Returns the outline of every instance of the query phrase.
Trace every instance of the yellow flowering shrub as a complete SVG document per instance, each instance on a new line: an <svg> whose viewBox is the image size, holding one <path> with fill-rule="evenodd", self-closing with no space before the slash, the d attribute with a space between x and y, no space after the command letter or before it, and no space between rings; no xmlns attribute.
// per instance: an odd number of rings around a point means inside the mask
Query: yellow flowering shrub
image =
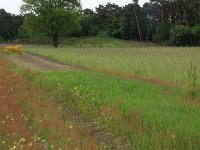
<svg viewBox="0 0 200 150"><path fill-rule="evenodd" d="M17 54L22 54L22 50L23 46L21 45L15 45L11 46L7 46L4 48L4 52L7 54L14 54L12 53Z"/></svg>

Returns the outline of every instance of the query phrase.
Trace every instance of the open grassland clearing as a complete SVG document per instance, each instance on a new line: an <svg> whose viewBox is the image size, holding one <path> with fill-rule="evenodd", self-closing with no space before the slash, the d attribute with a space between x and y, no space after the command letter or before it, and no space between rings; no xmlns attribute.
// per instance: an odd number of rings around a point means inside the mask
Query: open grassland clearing
<svg viewBox="0 0 200 150"><path fill-rule="evenodd" d="M61 71L40 71L34 79L35 84L41 86L50 92L62 102L65 102L93 120L108 130L112 132L117 136L122 136L130 141L132 149L179 149L183 150L200 148L200 130L199 126L200 122L199 115L200 115L199 86L199 48L153 48L119 49L67 49L61 48L57 50L43 47L32 48L28 47L26 51L50 58L57 61L75 65L79 67L86 68L81 70ZM135 74L147 78L154 78L158 80L169 82L175 82L184 86L170 86L167 84L151 84L155 82L148 82L135 79L124 78L109 74L112 72ZM190 79L188 72L195 75L195 97L191 99L190 84ZM192 68L198 68L195 72ZM192 63L195 67L191 68Z"/></svg>
<svg viewBox="0 0 200 150"><path fill-rule="evenodd" d="M133 48L117 48L113 49L105 48L63 48L55 49L47 47L39 47L35 48L29 47L25 49L29 52L43 56L45 56L55 60L69 64L75 65L89 69L101 71L106 72L120 73L124 73L128 75L137 75L148 78L155 79L166 80L164 81L183 83L188 83L188 71L190 71L190 65L200 66L200 48L178 48L168 47L164 48L160 47ZM200 69L198 66L197 69L198 76L199 75ZM200 83L200 80L197 81Z"/></svg>

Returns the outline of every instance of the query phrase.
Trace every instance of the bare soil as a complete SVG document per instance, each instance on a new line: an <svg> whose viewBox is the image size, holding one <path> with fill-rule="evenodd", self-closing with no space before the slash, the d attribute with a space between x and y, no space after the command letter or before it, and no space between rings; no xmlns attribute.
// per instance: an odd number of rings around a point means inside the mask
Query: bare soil
<svg viewBox="0 0 200 150"><path fill-rule="evenodd" d="M38 69L47 70L65 70L63 71L72 70L76 70L77 68L71 65L66 65L58 62L52 61L52 60L41 57L31 54L27 53L26 53L21 54L23 55L19 55L11 56L10 59L11 61L17 64L22 67L27 68L25 69L36 70L40 70Z"/></svg>

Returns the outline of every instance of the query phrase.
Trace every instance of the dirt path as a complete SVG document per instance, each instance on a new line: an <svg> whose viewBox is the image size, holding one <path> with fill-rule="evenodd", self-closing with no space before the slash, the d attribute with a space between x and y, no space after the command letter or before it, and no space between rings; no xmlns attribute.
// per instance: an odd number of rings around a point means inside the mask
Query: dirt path
<svg viewBox="0 0 200 150"><path fill-rule="evenodd" d="M49 98L49 94L42 89L31 84L31 82L22 76L12 71L7 68L7 62L0 53L0 150L9 149L36 150L40 149L44 150L49 149L57 149L61 150L70 149L97 150L102 148L98 145L94 136L90 135L89 129L82 125L74 123L74 119L70 117L70 114L67 115L65 110L53 100L54 99Z"/></svg>
<svg viewBox="0 0 200 150"><path fill-rule="evenodd" d="M23 55L19 55L11 56L10 59L11 61L27 69L36 70L40 69L45 70L75 70L78 68L75 68L75 67L71 65L67 65L56 62L49 59L46 59L32 54L26 53L21 54Z"/></svg>
<svg viewBox="0 0 200 150"><path fill-rule="evenodd" d="M11 45L11 44L0 43L0 48L3 47Z"/></svg>
<svg viewBox="0 0 200 150"><path fill-rule="evenodd" d="M130 146L124 138L116 137L111 133L107 132L106 130L89 119L71 108L63 108L53 100L49 99L45 91L36 87L32 87L30 82L21 76L7 69L3 59L0 59L0 129L0 149L3 149L15 146L18 147L21 141L25 139L27 141L20 144L23 145L23 149L47 149L52 146L59 148L61 139L66 141L62 143L64 150L65 146L69 149L98 150L105 149L122 150L120 149L126 150L130 149ZM76 68L51 61L47 59L38 57L30 54L24 54L20 56L10 57L11 60L22 66L30 69L63 70L67 70L76 69ZM45 135L52 131L56 134L49 137ZM46 139L42 139L42 137L46 137ZM36 128L34 124L37 124Z"/></svg>
<svg viewBox="0 0 200 150"><path fill-rule="evenodd" d="M61 62L58 62L49 58L42 56L36 55L38 54L23 53L23 55L18 55L10 57L10 60L18 65L27 69L34 70L41 70L39 69L46 70L64 70L64 71L68 70L72 70L81 69L76 66L70 65L65 64ZM166 81L153 78L140 76L141 75L123 73L121 72L116 72L112 70L105 70L101 71L100 69L100 73L101 72L107 73L116 76L121 77L125 79L131 79L140 81L152 84L159 85L159 86L162 85L171 87L175 87L179 88L183 85L173 82ZM83 67L82 69L84 69Z"/></svg>

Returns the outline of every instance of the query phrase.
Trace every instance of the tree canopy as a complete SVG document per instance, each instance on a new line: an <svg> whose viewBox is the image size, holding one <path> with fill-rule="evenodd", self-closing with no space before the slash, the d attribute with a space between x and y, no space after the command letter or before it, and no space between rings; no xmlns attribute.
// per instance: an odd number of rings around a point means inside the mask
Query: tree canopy
<svg viewBox="0 0 200 150"><path fill-rule="evenodd" d="M23 0L24 4L22 5L21 9L23 13L28 13L25 18L25 29L26 27L28 33L33 36L36 35L45 35L52 38L54 47L58 47L60 37L70 34L73 30L78 28L78 18L80 14L80 2L77 0Z"/></svg>
<svg viewBox="0 0 200 150"><path fill-rule="evenodd" d="M18 29L23 23L23 17L19 15L16 15L8 13L3 9L0 9L0 35L1 41L6 40L6 41L16 39L18 34Z"/></svg>
<svg viewBox="0 0 200 150"><path fill-rule="evenodd" d="M108 3L105 5L99 5L95 11L90 9L81 10L80 0L23 0L24 3L21 8L24 15L17 16L7 13L3 10L0 10L0 38L5 40L18 38L25 38L34 36L38 37L42 36L49 37L53 40L54 47L58 47L60 37L75 36L95 36L119 38L124 40L151 41L149 42L165 43L173 45L187 45L196 46L200 45L199 35L200 17L200 0L151 0L143 5L142 7L138 4L138 0L133 0L131 3L121 7L113 3ZM185 36L180 38L177 34Z"/></svg>
<svg viewBox="0 0 200 150"><path fill-rule="evenodd" d="M200 25L200 0L150 0L150 2L146 3L142 7L138 5L138 0L133 0L133 2L123 7L119 7L118 5L109 3L105 5L100 5L97 7L95 12L87 9L87 12L93 12L91 13L84 13L81 19L81 23L87 22L87 24L81 24L82 30L80 34L85 35L86 32L89 35L94 35L94 33L98 34L103 32L105 36L106 35L112 37L120 38L128 40L151 41L156 42L160 42L167 41L167 43L173 44L176 39L170 37L172 32L174 33L174 29L180 28L180 25L186 27L188 31L189 43L185 43L182 45L198 45L199 43L198 36L199 32L194 32L199 28L194 28L192 34L191 29L192 28ZM98 32L95 30L98 29Z"/></svg>

